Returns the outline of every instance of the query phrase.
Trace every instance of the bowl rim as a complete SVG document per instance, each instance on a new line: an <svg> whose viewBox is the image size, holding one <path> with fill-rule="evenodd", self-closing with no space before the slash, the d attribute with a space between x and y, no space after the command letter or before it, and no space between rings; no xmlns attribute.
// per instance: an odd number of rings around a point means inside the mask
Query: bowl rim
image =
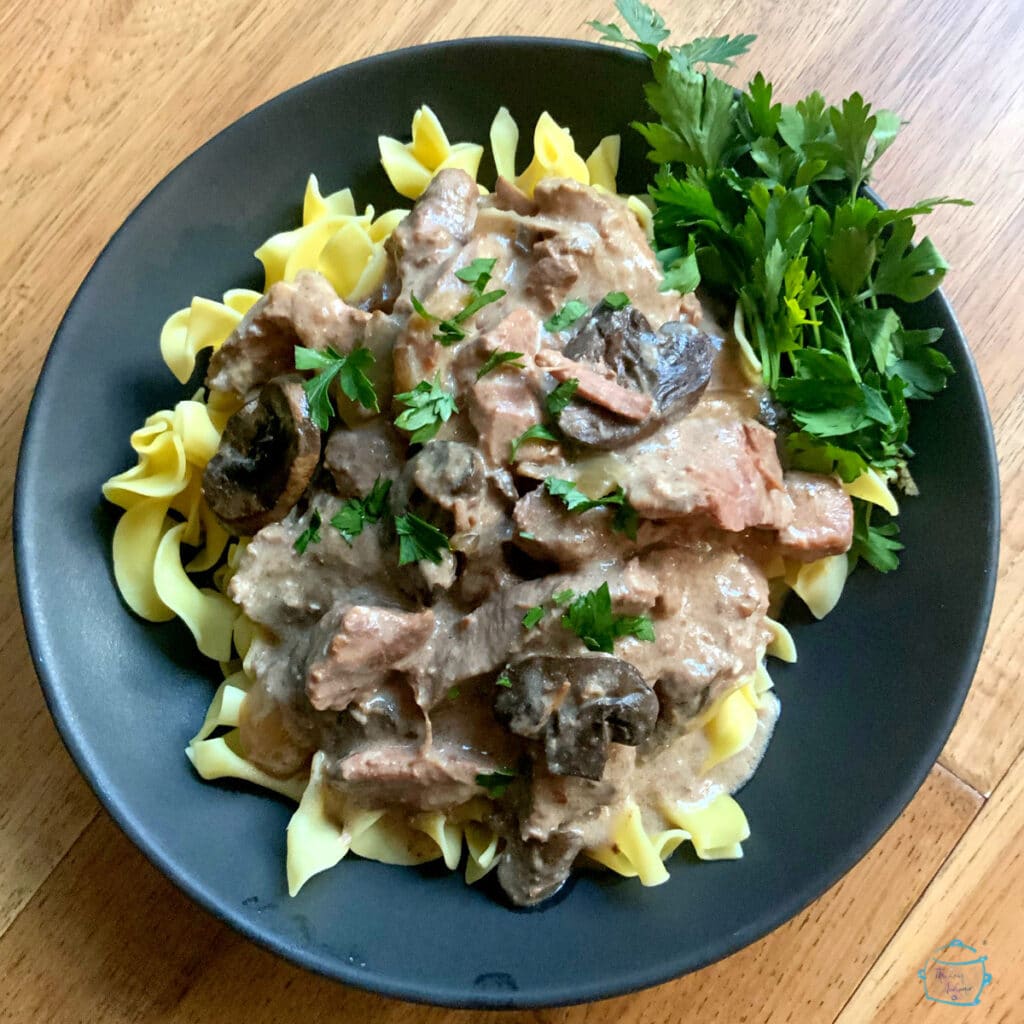
<svg viewBox="0 0 1024 1024"><path fill-rule="evenodd" d="M49 711L64 747L106 811L147 860L196 904L256 944L297 965L329 979L384 996L429 1005L473 1009L526 1009L574 1005L636 992L684 976L727 957L778 928L825 893L853 868L893 825L924 782L957 721L975 675L989 627L998 572L1001 531L1000 479L991 417L974 356L950 302L941 289L936 295L950 321L951 341L962 350L968 372L963 375L982 416L983 453L990 489L985 496L992 510L986 578L977 627L963 661L965 667L941 725L914 771L903 777L876 820L882 824L861 836L834 864L826 884L794 892L758 921L707 947L704 955L682 971L659 965L644 972L635 970L627 981L565 981L549 988L541 999L516 991L467 991L447 983L431 988L359 970L262 930L248 917L222 902L152 842L114 792L104 784L92 754L80 737L60 682L48 663L48 640L30 586L32 571L22 524L26 521L28 454L45 399L46 376L65 325L72 319L91 279L115 242L152 200L204 149L263 115L266 110L350 69L380 66L430 52L500 46L527 51L539 49L600 51L604 58L635 63L646 59L640 54L604 43L548 36L498 35L441 40L375 53L314 75L267 99L217 131L168 170L137 203L95 257L59 323L43 360L23 427L15 478L12 525L17 590L31 659ZM876 194L868 188L869 197L884 206Z"/></svg>

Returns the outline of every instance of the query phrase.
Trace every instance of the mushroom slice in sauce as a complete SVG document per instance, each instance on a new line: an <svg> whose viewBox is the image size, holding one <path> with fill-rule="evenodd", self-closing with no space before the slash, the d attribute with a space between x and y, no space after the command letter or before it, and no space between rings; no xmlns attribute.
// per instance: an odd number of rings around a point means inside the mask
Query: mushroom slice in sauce
<svg viewBox="0 0 1024 1024"><path fill-rule="evenodd" d="M611 741L634 747L644 741L653 730L659 711L658 699L635 666L613 656L596 654L571 656L531 656L509 666L506 673L511 685L498 695L494 709L515 734L543 741L548 770L555 775L573 775L597 781L602 777Z"/></svg>
<svg viewBox="0 0 1024 1024"><path fill-rule="evenodd" d="M307 398L301 382L296 379L279 378L264 385L257 397L247 403L228 420L217 451L206 467L203 478L203 492L209 506L225 526L235 534L250 535L285 516L304 493L317 467L320 455L320 431L310 418Z"/></svg>
<svg viewBox="0 0 1024 1024"><path fill-rule="evenodd" d="M648 435L669 417L684 415L696 405L710 378L717 347L709 336L687 322L667 322L657 334L642 313L634 306L615 310L602 301L567 343L560 362L550 370L557 380L575 376L580 383L577 396L560 415L559 426L565 435L579 442L601 449L617 448Z"/></svg>

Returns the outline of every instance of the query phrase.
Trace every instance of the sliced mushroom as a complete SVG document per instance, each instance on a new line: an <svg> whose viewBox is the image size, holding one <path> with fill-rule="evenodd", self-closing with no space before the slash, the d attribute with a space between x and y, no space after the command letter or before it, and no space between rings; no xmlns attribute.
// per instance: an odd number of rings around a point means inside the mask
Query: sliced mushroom
<svg viewBox="0 0 1024 1024"><path fill-rule="evenodd" d="M301 383L297 379L279 378L264 385L258 396L247 403L228 420L217 451L206 467L203 478L203 492L210 508L231 532L251 536L268 524L281 520L304 493L316 469L320 454L320 431L310 418L307 398Z"/></svg>
<svg viewBox="0 0 1024 1024"><path fill-rule="evenodd" d="M511 685L502 689L494 704L497 713L515 734L543 742L547 767L551 773L600 780L603 774L610 741L636 747L653 731L659 708L657 697L636 667L614 656L596 654L573 656L531 656L509 666L505 673Z"/></svg>
<svg viewBox="0 0 1024 1024"><path fill-rule="evenodd" d="M407 464L396 486L393 499L404 507L411 502L415 505L417 496L424 496L434 504L457 517L461 506L481 499L487 487L486 468L482 455L472 446L461 442L435 441L423 447Z"/></svg>
<svg viewBox="0 0 1024 1024"><path fill-rule="evenodd" d="M634 305L615 310L602 301L568 342L563 353L564 358L582 366L582 372L576 375L581 382L577 395L560 416L559 425L564 435L589 446L604 449L618 448L653 432L667 417L683 415L696 404L709 380L716 350L713 339L686 322L670 322L656 334L643 314ZM570 375L565 365L560 365L552 372L557 379ZM623 392L636 393L634 401L623 402ZM603 387L583 386L592 379Z"/></svg>
<svg viewBox="0 0 1024 1024"><path fill-rule="evenodd" d="M554 895L564 884L583 845L581 833L574 830L560 830L542 839L524 839L515 834L509 838L497 870L499 883L513 904L520 906L534 905Z"/></svg>

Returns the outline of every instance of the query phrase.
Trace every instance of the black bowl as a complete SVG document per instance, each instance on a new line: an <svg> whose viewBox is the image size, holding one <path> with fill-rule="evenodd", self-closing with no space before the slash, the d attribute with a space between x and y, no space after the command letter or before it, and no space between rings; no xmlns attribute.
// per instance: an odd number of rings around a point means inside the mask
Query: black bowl
<svg viewBox="0 0 1024 1024"><path fill-rule="evenodd" d="M288 805L265 793L199 781L182 753L211 697L215 677L180 624L153 626L131 617L114 589L109 548L116 514L100 500L100 482L133 462L127 436L148 414L184 396L160 360L157 337L164 318L198 294L214 296L233 286L262 284L253 249L272 232L296 225L305 176L315 170L326 188L353 186L358 202L397 206L377 163L376 134L407 137L412 111L427 101L454 138L484 141L495 108L505 103L526 129L544 108L572 128L583 152L609 131L623 132L622 188L641 191L649 170L629 121L643 113L644 62L606 47L552 40L491 39L443 43L378 56L324 75L281 95L228 128L179 166L139 205L99 257L60 326L33 400L19 460L15 514L18 579L29 641L50 709L73 758L113 817L155 864L196 900L242 932L295 962L351 984L412 1000L477 1007L526 1007L590 1000L649 986L713 962L761 936L799 911L859 860L908 803L940 751L961 707L981 650L993 592L999 527L995 453L984 398L967 346L945 299L939 294L907 313L912 322L944 327L942 347L958 371L945 395L914 407L915 474L923 496L907 503L901 521L907 549L898 574L855 573L838 610L821 624L794 626L801 662L774 672L784 712L764 764L740 797L753 829L743 861L704 864L677 855L669 884L651 890L612 876L584 873L563 897L535 912L510 911L485 886L468 888L457 874L389 867L351 857L289 900L283 875Z"/></svg>

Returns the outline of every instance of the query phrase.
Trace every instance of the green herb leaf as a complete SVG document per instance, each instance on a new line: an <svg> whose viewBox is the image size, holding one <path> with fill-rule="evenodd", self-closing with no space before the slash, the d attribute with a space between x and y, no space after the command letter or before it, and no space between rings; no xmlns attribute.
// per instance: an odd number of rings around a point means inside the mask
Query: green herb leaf
<svg viewBox="0 0 1024 1024"><path fill-rule="evenodd" d="M542 424L535 424L529 428L511 442L510 451L510 461L515 461L519 449L522 444L531 440L539 440L558 441L557 436L547 427Z"/></svg>
<svg viewBox="0 0 1024 1024"><path fill-rule="evenodd" d="M406 407L395 420L396 427L411 433L410 443L422 443L436 436L441 426L449 420L451 416L459 411L452 393L442 388L440 384L440 374L437 374L433 382L421 381L412 391L396 394L394 399Z"/></svg>
<svg viewBox="0 0 1024 1024"><path fill-rule="evenodd" d="M399 541L399 566L423 560L438 564L442 561L442 552L450 550L449 540L440 530L413 513L409 512L395 518L395 526Z"/></svg>
<svg viewBox="0 0 1024 1024"><path fill-rule="evenodd" d="M457 699L460 695L461 692L458 686L452 686L449 690L447 695L449 700L453 700Z"/></svg>
<svg viewBox="0 0 1024 1024"><path fill-rule="evenodd" d="M748 34L731 37L726 35L715 37L699 37L689 43L672 48L673 54L686 60L690 65L699 63L710 64L715 63L733 67L733 58L746 54L757 36Z"/></svg>
<svg viewBox="0 0 1024 1024"><path fill-rule="evenodd" d="M304 553L310 544L319 543L321 539L319 530L322 523L321 517L319 511L314 508L310 520L310 524L298 537L294 543L294 548L300 555Z"/></svg>
<svg viewBox="0 0 1024 1024"><path fill-rule="evenodd" d="M647 616L626 616L613 614L609 588L606 581L599 588L576 597L569 606L561 620L563 626L577 635L588 649L613 654L615 639L630 635L647 642L653 642L655 638L653 623Z"/></svg>
<svg viewBox="0 0 1024 1024"><path fill-rule="evenodd" d="M511 688L512 686L511 680L507 674L504 674L496 680L496 685L500 687L507 688Z"/></svg>
<svg viewBox="0 0 1024 1024"><path fill-rule="evenodd" d="M511 368L522 369L525 365L520 361L524 353L507 351L496 351L489 356L476 373L476 379L479 380L499 367L504 366Z"/></svg>
<svg viewBox="0 0 1024 1024"><path fill-rule="evenodd" d="M315 375L303 382L310 411L310 417L320 430L327 430L334 412L329 393L330 385L338 378L343 394L374 412L379 412L378 399L372 384L364 373L375 362L372 353L366 348L356 348L347 356L342 356L329 346L322 351L296 346L294 356L296 369L314 371Z"/></svg>
<svg viewBox="0 0 1024 1024"><path fill-rule="evenodd" d="M879 571L885 573L898 568L899 558L896 553L904 548L903 544L898 541L899 529L896 521L889 521L882 525L871 524L871 517L877 511L874 506L860 499L854 499L854 538L849 554L851 568L856 565L857 560L862 558Z"/></svg>
<svg viewBox="0 0 1024 1024"><path fill-rule="evenodd" d="M570 300L563 305L561 309L542 324L545 330L551 333L555 333L566 330L579 319L588 312L589 306L581 300Z"/></svg>
<svg viewBox="0 0 1024 1024"><path fill-rule="evenodd" d="M475 779L476 783L486 789L491 798L501 798L506 792L511 783L516 777L516 773L510 769L499 769L494 772L477 774Z"/></svg>
<svg viewBox="0 0 1024 1024"><path fill-rule="evenodd" d="M551 599L556 606L563 606L572 602L575 597L575 592L570 587L554 594Z"/></svg>
<svg viewBox="0 0 1024 1024"><path fill-rule="evenodd" d="M613 310L619 310L624 308L629 305L631 301L629 297L626 293L619 291L616 291L606 294L602 301Z"/></svg>
<svg viewBox="0 0 1024 1024"><path fill-rule="evenodd" d="M522 619L522 626L526 629L530 629L537 625L546 612L542 606L532 606L525 614Z"/></svg>
<svg viewBox="0 0 1024 1024"><path fill-rule="evenodd" d="M621 485L609 494L597 499L590 499L578 489L573 482L548 476L543 483L552 496L560 498L568 511L581 514L592 509L601 508L615 508L612 526L614 531L624 533L632 540L636 539L639 520L639 515L629 502Z"/></svg>
<svg viewBox="0 0 1024 1024"><path fill-rule="evenodd" d="M578 378L569 378L556 386L546 397L545 404L549 415L556 418L564 411L573 398L579 386Z"/></svg>
<svg viewBox="0 0 1024 1024"><path fill-rule="evenodd" d="M456 324L460 324L486 306L498 301L506 295L506 290L495 290L487 293L476 295L453 319Z"/></svg>
<svg viewBox="0 0 1024 1024"><path fill-rule="evenodd" d="M356 498L348 499L330 521L331 525L337 529L350 546L354 538L361 534L366 524L376 524L383 516L386 510L388 496L393 481L382 477L378 477L366 498L360 499Z"/></svg>
<svg viewBox="0 0 1024 1024"><path fill-rule="evenodd" d="M465 267L455 271L455 275L458 279L471 285L475 291L482 293L490 278L497 261L496 258L475 258Z"/></svg>

